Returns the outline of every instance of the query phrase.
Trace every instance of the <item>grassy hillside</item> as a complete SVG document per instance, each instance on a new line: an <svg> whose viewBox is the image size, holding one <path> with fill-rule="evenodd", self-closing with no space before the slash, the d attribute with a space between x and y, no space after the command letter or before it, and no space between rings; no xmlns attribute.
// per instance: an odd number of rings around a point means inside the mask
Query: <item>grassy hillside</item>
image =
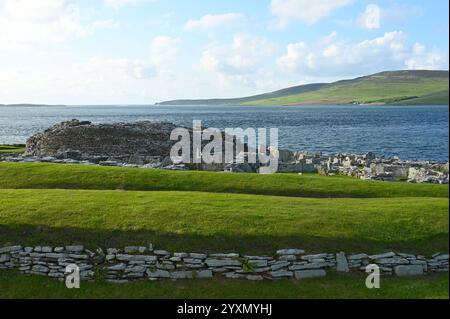
<svg viewBox="0 0 450 319"><path fill-rule="evenodd" d="M315 104L386 104L390 105L401 104L424 105L448 105L449 75L449 71L422 71L401 71L383 72L350 80L345 80L327 84L321 83L297 86L265 94L241 98L228 99L184 100L167 101L159 104L176 105L282 105Z"/></svg>
<svg viewBox="0 0 450 319"><path fill-rule="evenodd" d="M422 97L415 98L401 101L395 103L393 104L402 105L426 105L424 104L433 105L448 105L449 103L449 92L448 90L446 91L442 91L422 96Z"/></svg>
<svg viewBox="0 0 450 319"><path fill-rule="evenodd" d="M248 102L245 104L258 105L278 105L301 104L349 104L353 103L374 104L409 104L410 101L413 104L448 104L448 91L449 83L448 72L431 72L427 73L418 71L404 71L402 72L385 72L353 80L336 82L322 87L321 89L304 93Z"/></svg>
<svg viewBox="0 0 450 319"><path fill-rule="evenodd" d="M246 104L244 103L265 99L270 99L275 98L307 92L317 90L326 85L327 84L321 83L314 83L300 86L296 86L268 93L247 97L239 98L219 99L189 100L188 99L182 100L164 101L166 102L156 103L159 105L233 105Z"/></svg>

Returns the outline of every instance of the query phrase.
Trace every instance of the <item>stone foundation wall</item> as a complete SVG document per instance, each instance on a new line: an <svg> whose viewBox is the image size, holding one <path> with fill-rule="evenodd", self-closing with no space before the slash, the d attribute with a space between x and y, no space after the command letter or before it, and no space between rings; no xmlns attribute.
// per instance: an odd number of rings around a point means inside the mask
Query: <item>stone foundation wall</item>
<svg viewBox="0 0 450 319"><path fill-rule="evenodd" d="M325 253L310 255L299 249L286 249L278 250L275 255L259 256L242 255L237 253L220 253L212 254L179 252L171 253L165 250L155 250L150 247L129 246L122 249L111 248L92 251L80 245L57 247L42 246L36 247L23 247L19 245L0 248L0 269L15 269L25 274L34 275L42 275L64 281L66 266L74 263L79 267L81 280L104 279L109 282L120 283L142 279L153 280L209 278L222 277L231 279L268 280L287 278L299 279L326 276L327 271L348 272L365 272L367 264L375 264L379 266L382 274L402 276L423 275L436 272L448 272L449 255L438 253L428 258L424 256L390 252L376 255L358 254L347 255L343 252L337 253Z"/></svg>

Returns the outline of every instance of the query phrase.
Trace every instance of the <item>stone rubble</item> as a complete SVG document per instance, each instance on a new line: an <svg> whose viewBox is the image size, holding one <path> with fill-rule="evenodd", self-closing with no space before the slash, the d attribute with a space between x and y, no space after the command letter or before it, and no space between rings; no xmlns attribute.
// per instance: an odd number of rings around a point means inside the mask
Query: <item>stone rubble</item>
<svg viewBox="0 0 450 319"><path fill-rule="evenodd" d="M104 124L95 124L85 121L72 120L55 125L46 130L31 137L27 142L26 152L22 156L0 155L0 161L17 162L48 162L53 163L112 166L177 170L200 169L210 171L224 171L237 173L244 172L257 172L260 167L259 163L232 163L202 164L174 164L170 158L170 150L175 142L170 140L170 133L177 125L170 123L157 123L147 122ZM317 172L322 175L344 175L366 180L391 181L404 181L412 183L426 183L449 184L449 162L442 163L433 161L412 161L402 160L397 157L386 158L370 152L364 155L352 154L327 154L320 152L312 153L305 151L294 151L280 149L278 172L304 173ZM251 151L245 144L246 153L244 158L248 159ZM235 139L233 143L239 143Z"/></svg>
<svg viewBox="0 0 450 319"><path fill-rule="evenodd" d="M244 279L252 281L271 280L290 278L298 280L326 276L328 271L341 272L364 272L368 264L378 264L383 275L416 276L449 271L449 254L436 253L429 258L419 255L389 252L370 256L363 253L347 255L343 251L336 254L326 253L307 255L300 249L279 249L274 256L251 256L234 253L218 253L212 254L179 252L171 253L165 250L154 250L150 247L128 246L122 249L112 248L90 250L81 245L53 247L47 246L26 247L16 246L0 247L0 269L18 269L22 274L47 276L62 281L66 275L66 265L75 264L79 267L81 280L94 280L103 279L109 282L120 283L144 279L153 280L203 279L221 277L231 279Z"/></svg>

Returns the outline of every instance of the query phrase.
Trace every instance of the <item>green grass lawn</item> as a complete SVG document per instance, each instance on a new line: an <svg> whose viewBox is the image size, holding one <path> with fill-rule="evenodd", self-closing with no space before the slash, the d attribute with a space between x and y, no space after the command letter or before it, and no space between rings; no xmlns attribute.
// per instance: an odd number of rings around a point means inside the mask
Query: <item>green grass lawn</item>
<svg viewBox="0 0 450 319"><path fill-rule="evenodd" d="M25 145L21 144L0 144L0 154L3 153L23 153L25 150Z"/></svg>
<svg viewBox="0 0 450 319"><path fill-rule="evenodd" d="M0 298L24 298L28 299L57 298L71 299L80 298L110 298L114 299L127 298L149 298L153 299L162 298L195 299L199 298L220 299L258 298L265 299L279 298L294 299L360 298L393 298L448 299L448 274L435 275L412 279L408 278L381 277L380 289L366 289L365 284L365 277L361 275L341 275L329 274L324 278L301 280L303 281L285 280L266 282L252 282L240 280L199 280L191 281L187 280L174 282L167 281L159 282L142 281L120 285L101 282L82 282L80 289L67 289L63 283L39 276L30 277L10 272L0 271Z"/></svg>
<svg viewBox="0 0 450 319"><path fill-rule="evenodd" d="M412 184L357 180L350 177L341 177L337 176L329 177L312 174L299 175L295 174L283 174L263 175L251 173L234 174L221 172L177 171L169 171L165 170L107 167L79 165L68 165L41 163L0 163L0 188L6 189L31 188L53 189L58 188L70 189L123 190L144 190L194 191L228 193L236 193L306 197L352 197L356 198L421 197L443 197L448 198L448 185Z"/></svg>
<svg viewBox="0 0 450 319"><path fill-rule="evenodd" d="M326 177L315 175L278 174L272 175L164 171L160 170L35 163L0 163L0 246L17 244L28 245L58 245L79 243L89 246L116 247L153 244L157 247L174 251L236 252L252 254L270 254L281 248L302 248L312 253L317 252L377 253L391 251L430 255L436 252L447 252L449 245L448 186L363 181L345 177ZM300 282L286 281L255 283L241 281L157 282L140 282L117 286L101 282L89 283L82 290L70 291L59 283L43 278L21 276L10 272L0 272L0 297L52 297L79 298L102 297L195 298L199 297L220 298L325 298L329 297L352 298L448 298L448 275L419 278L385 278L386 290L366 290L362 276L353 275L345 276L330 274L326 278Z"/></svg>
<svg viewBox="0 0 450 319"><path fill-rule="evenodd" d="M79 242L91 245L119 247L128 244L147 244L151 242L162 248L173 250L189 251L269 253L281 248L298 247L312 252L339 251L375 253L393 249L409 252L428 254L448 250L448 198L414 198L334 199L300 198L234 194L217 194L197 192L147 192L56 190L0 190L0 244L57 244Z"/></svg>

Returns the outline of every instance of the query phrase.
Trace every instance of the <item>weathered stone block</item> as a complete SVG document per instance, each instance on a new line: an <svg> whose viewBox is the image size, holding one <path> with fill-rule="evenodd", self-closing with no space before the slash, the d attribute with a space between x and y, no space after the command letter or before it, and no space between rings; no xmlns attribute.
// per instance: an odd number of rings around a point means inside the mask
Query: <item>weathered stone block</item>
<svg viewBox="0 0 450 319"><path fill-rule="evenodd" d="M281 249L283 250L278 250L276 253L279 255L300 255L305 253L305 251L300 249Z"/></svg>
<svg viewBox="0 0 450 319"><path fill-rule="evenodd" d="M389 252L387 253L386 253L374 255L369 256L370 259L375 260L385 258L390 258L395 256L396 254L393 252Z"/></svg>
<svg viewBox="0 0 450 319"><path fill-rule="evenodd" d="M171 276L170 272L165 270L163 270L159 269L154 271L148 270L147 271L147 276L151 278L170 278Z"/></svg>
<svg viewBox="0 0 450 319"><path fill-rule="evenodd" d="M281 270L276 271L268 272L270 273L268 274L274 278L276 278L289 277L287 278L293 277L293 272L291 271Z"/></svg>
<svg viewBox="0 0 450 319"><path fill-rule="evenodd" d="M349 268L346 256L344 252L339 252L341 253L336 254L336 263L337 261L336 270L338 272L349 272Z"/></svg>
<svg viewBox="0 0 450 319"><path fill-rule="evenodd" d="M216 267L235 266L241 266L242 264L242 262L238 260L234 259L215 259L209 258L211 259L206 259L205 263L210 267Z"/></svg>
<svg viewBox="0 0 450 319"><path fill-rule="evenodd" d="M322 269L315 269L313 270L304 270L296 271L294 272L295 276L295 279L299 279L297 280L308 278L322 277L326 276L326 271Z"/></svg>
<svg viewBox="0 0 450 319"><path fill-rule="evenodd" d="M399 265L401 266L397 266L394 268L396 276L414 276L423 275L424 271L423 266L421 265Z"/></svg>
<svg viewBox="0 0 450 319"><path fill-rule="evenodd" d="M276 271L283 268L287 267L292 264L289 262L278 262L271 265L271 269L272 271Z"/></svg>
<svg viewBox="0 0 450 319"><path fill-rule="evenodd" d="M211 270L201 270L196 272L196 276L194 277L202 279L211 278L213 277L213 274Z"/></svg>
<svg viewBox="0 0 450 319"><path fill-rule="evenodd" d="M189 279L193 278L193 271L175 271L170 274L170 276L171 278L176 279Z"/></svg>
<svg viewBox="0 0 450 319"><path fill-rule="evenodd" d="M72 245L70 246L65 246L65 249L70 252L73 253L80 253L84 251L84 246L82 245Z"/></svg>
<svg viewBox="0 0 450 319"><path fill-rule="evenodd" d="M22 250L22 246L18 245L14 246L9 246L0 248L0 254L3 253L10 253L10 252Z"/></svg>

